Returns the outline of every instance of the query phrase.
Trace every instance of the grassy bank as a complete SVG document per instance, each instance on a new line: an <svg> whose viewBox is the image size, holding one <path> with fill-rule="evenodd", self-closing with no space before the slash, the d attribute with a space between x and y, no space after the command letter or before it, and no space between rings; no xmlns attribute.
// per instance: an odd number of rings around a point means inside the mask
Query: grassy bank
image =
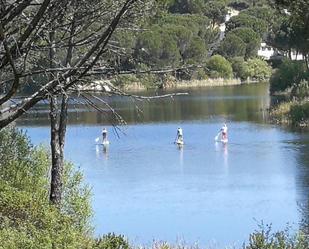
<svg viewBox="0 0 309 249"><path fill-rule="evenodd" d="M277 106L272 109L270 113L273 121L274 122L278 124L288 125L290 126L304 128L309 128L309 101L307 98L306 100L298 101L290 101L281 103Z"/></svg>
<svg viewBox="0 0 309 249"><path fill-rule="evenodd" d="M192 80L184 81L186 80L178 81L174 81L169 83L163 84L162 88L167 89L176 89L195 88L207 87L224 86L230 86L243 84L242 83L240 79L233 78L229 79L219 78L208 78L210 79L198 80Z"/></svg>
<svg viewBox="0 0 309 249"><path fill-rule="evenodd" d="M149 82L149 81L145 82L141 81L129 80L126 77L127 81L114 80L110 81L100 80L96 81L93 83L86 86L80 87L79 90L86 91L100 92L104 91L104 86L112 84L114 86L126 92L131 92L144 91L154 89L165 89L169 90L176 89L200 88L207 87L230 86L245 84L256 83L259 81L253 80L249 80L243 81L238 78L232 78L228 79L222 78L212 78L200 80L177 80L173 78L169 78L164 80L158 81Z"/></svg>

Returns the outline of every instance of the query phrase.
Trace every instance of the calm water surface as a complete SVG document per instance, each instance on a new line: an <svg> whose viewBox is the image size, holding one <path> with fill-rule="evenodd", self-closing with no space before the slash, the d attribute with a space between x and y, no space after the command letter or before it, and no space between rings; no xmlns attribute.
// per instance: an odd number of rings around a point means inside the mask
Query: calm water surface
<svg viewBox="0 0 309 249"><path fill-rule="evenodd" d="M226 245L240 244L248 238L248 234L256 229L261 221L273 224L274 229L284 229L288 223L295 229L299 227L300 221L308 218L308 210L299 211L308 202L309 184L309 134L292 132L267 124L267 109L270 105L267 83L248 86L222 87L190 91L190 95L172 99L149 102L135 102L130 99L114 97L106 99L123 117L129 123L117 132L111 126L111 115L102 115L84 105L81 99L72 100L71 104L66 149L66 158L73 161L84 173L86 182L92 187L93 193L94 222L96 234L114 232L123 234L136 244L150 243L153 239L166 240L172 243L178 240L184 240L189 243L197 242L201 245L217 244ZM35 144L49 144L48 114L46 110L46 104L42 103L36 111L23 118L18 125L25 128ZM215 143L214 138L224 121L228 123L230 135L228 144ZM94 139L99 136L103 126L108 127L111 145L107 148L95 145ZM173 143L178 125L184 129L185 147L177 148Z"/></svg>

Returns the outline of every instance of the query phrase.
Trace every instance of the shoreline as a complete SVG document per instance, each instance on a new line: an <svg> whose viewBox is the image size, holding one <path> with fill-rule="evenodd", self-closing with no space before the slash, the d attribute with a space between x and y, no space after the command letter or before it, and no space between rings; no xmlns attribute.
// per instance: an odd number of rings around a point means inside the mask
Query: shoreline
<svg viewBox="0 0 309 249"><path fill-rule="evenodd" d="M309 108L308 110L309 104L309 100L307 99L303 99L305 100L300 100L284 101L278 105L269 110L271 111L270 112L271 122L278 125L296 128L302 130L309 130Z"/></svg>
<svg viewBox="0 0 309 249"><path fill-rule="evenodd" d="M175 80L166 81L162 83L153 85L147 86L139 82L131 82L130 84L126 84L118 86L114 85L111 80L100 80L94 81L90 85L86 86L78 86L80 91L103 92L110 92L110 86L118 88L123 91L132 92L140 91L144 91L156 89L170 90L175 89L182 89L214 87L230 86L234 86L246 84L255 84L263 81L251 80L247 80L243 81L239 78L223 79L225 78L212 78L214 79L196 80L183 80L179 81Z"/></svg>

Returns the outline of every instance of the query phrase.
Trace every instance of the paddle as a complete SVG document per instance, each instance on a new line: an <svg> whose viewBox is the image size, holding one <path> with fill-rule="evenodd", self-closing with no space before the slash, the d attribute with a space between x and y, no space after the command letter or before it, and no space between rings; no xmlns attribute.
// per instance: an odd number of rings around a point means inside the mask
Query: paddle
<svg viewBox="0 0 309 249"><path fill-rule="evenodd" d="M220 131L215 137L215 141L218 141L219 139L219 135L220 137L221 133Z"/></svg>

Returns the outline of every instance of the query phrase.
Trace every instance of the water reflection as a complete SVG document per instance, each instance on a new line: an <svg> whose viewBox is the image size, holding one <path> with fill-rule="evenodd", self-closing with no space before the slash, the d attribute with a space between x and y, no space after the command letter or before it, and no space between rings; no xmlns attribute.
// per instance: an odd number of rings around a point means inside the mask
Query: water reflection
<svg viewBox="0 0 309 249"><path fill-rule="evenodd" d="M219 156L219 160L222 159L225 173L229 172L228 171L229 166L228 165L228 145L227 143L223 143L221 142L215 141L215 149Z"/></svg>
<svg viewBox="0 0 309 249"><path fill-rule="evenodd" d="M102 158L107 160L109 156L109 144L98 144L96 145L95 146L96 158L98 159L102 159Z"/></svg>
<svg viewBox="0 0 309 249"><path fill-rule="evenodd" d="M309 195L308 197L309 189L309 135L308 133L306 137L305 135L304 141L300 144L298 143L293 145L299 147L299 156L297 160L299 169L298 173L298 186L300 195L298 199L299 207L300 211L302 215L302 228L308 235L309 233Z"/></svg>
<svg viewBox="0 0 309 249"><path fill-rule="evenodd" d="M105 101L109 104L123 117L126 122L131 123L142 122L146 123L153 122L164 122L194 120L211 119L215 116L221 116L227 119L233 119L239 121L251 121L264 123L268 119L267 110L270 104L270 100L268 92L269 84L262 84L235 86L233 87L219 87L194 90L188 90L190 95L177 97L172 99L167 99L152 101L135 102L132 98L120 97L105 97ZM106 108L107 114L99 113L82 103L82 98L77 101L71 100L69 112L69 124L110 124L114 120L112 115ZM19 120L19 124L26 125L48 125L48 107L45 102L37 105L35 110L26 115ZM147 92L138 94L156 94ZM31 121L35 118L35 124ZM101 103L97 102L98 106Z"/></svg>
<svg viewBox="0 0 309 249"><path fill-rule="evenodd" d="M183 161L183 157L184 145L178 144L176 145L179 151L179 164L182 170L183 167L183 163L184 163Z"/></svg>

